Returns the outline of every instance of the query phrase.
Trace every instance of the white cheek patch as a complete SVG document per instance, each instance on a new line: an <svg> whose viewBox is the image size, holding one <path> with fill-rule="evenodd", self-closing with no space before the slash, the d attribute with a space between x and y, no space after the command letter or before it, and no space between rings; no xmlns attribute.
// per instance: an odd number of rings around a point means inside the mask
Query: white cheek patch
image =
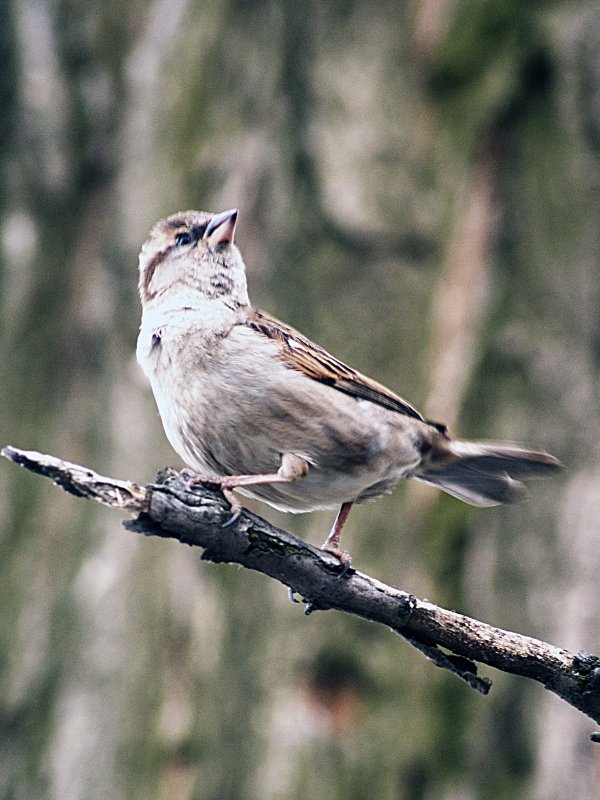
<svg viewBox="0 0 600 800"><path fill-rule="evenodd" d="M178 259L171 256L158 265L151 279L149 286L149 292L151 296L159 293L175 283L181 278L182 272L181 266Z"/></svg>

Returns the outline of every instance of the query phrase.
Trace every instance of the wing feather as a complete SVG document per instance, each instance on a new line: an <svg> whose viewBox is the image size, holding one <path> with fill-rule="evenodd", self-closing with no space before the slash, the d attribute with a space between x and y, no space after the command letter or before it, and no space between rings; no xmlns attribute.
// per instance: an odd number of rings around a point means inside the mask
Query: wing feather
<svg viewBox="0 0 600 800"><path fill-rule="evenodd" d="M359 399L365 399L388 409L422 421L423 417L414 407L382 385L354 370L305 337L293 328L262 311L253 309L247 323L249 327L279 344L281 358L289 367L303 373L310 378Z"/></svg>

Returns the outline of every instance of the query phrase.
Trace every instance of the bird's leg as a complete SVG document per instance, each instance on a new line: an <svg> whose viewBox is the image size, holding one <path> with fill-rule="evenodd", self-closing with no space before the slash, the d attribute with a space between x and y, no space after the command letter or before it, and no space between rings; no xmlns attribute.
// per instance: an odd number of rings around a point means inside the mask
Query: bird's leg
<svg viewBox="0 0 600 800"><path fill-rule="evenodd" d="M226 527L234 523L238 518L242 509L242 504L233 492L234 488L270 483L285 483L300 479L308 473L309 466L307 461L300 456L290 453L282 454L280 467L276 473L223 476L209 476L193 475L189 480L189 486L201 485L214 486L220 489L231 508L232 514L230 518L222 527Z"/></svg>
<svg viewBox="0 0 600 800"><path fill-rule="evenodd" d="M342 529L348 517L353 502L350 501L342 503L330 533L323 545L321 549L334 555L339 558L344 568L340 576L345 575L351 565L351 556L350 552L339 547L339 542Z"/></svg>

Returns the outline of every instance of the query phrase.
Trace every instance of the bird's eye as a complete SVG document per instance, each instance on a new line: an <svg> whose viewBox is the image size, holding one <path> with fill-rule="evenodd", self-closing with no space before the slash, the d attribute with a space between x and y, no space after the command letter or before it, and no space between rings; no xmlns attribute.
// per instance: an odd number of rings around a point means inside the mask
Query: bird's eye
<svg viewBox="0 0 600 800"><path fill-rule="evenodd" d="M187 231L183 231L176 234L175 239L175 243L177 247L188 245L192 242L192 237L191 233Z"/></svg>

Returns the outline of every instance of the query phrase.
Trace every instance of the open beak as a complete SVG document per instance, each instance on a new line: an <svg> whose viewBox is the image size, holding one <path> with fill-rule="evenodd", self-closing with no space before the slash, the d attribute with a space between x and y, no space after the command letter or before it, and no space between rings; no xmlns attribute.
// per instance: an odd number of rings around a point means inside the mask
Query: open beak
<svg viewBox="0 0 600 800"><path fill-rule="evenodd" d="M208 224L203 237L211 248L224 244L232 244L234 240L234 235L238 211L235 208L216 215L212 217Z"/></svg>

